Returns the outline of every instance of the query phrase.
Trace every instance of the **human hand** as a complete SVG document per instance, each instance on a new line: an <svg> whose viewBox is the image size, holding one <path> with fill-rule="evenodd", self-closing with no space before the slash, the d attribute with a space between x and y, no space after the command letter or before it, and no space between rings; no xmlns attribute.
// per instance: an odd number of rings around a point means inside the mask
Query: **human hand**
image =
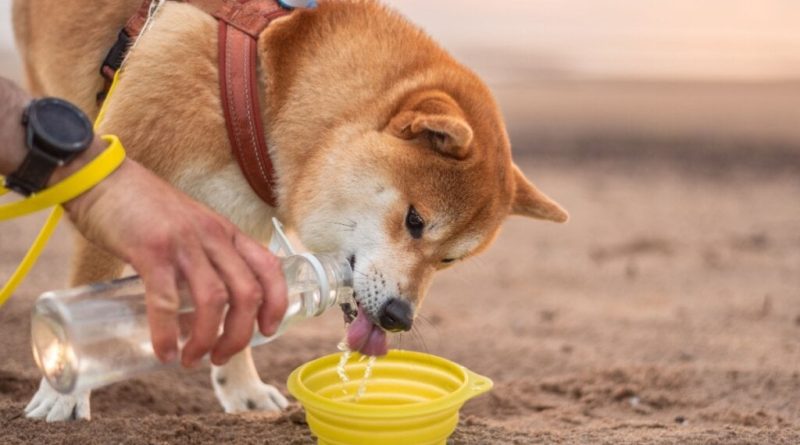
<svg viewBox="0 0 800 445"><path fill-rule="evenodd" d="M190 337L183 349L181 361L184 366L192 366L210 351L212 363L219 365L249 344L256 319L261 333L268 336L275 332L287 308L287 290L279 260L261 245L239 231L232 223L175 189L134 161L126 160L114 173L90 190L64 205L71 219L86 238L102 246L132 265L142 278L146 291L147 313L155 352L161 361L170 361L177 357L179 284L184 282L188 285L195 308ZM223 333L217 335L224 316Z"/></svg>

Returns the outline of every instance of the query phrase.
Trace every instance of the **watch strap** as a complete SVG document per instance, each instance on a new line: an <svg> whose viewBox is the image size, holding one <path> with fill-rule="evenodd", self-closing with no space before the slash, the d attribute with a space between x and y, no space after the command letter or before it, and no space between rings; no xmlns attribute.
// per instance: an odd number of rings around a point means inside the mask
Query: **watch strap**
<svg viewBox="0 0 800 445"><path fill-rule="evenodd" d="M60 165L59 161L36 149L30 149L27 154L22 163L15 171L6 177L5 182L5 187L26 196L28 196L45 188L56 167Z"/></svg>

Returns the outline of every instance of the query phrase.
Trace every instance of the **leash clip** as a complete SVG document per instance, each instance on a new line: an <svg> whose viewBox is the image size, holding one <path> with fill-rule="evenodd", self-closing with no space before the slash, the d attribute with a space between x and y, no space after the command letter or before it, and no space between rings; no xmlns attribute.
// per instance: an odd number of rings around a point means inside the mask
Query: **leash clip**
<svg viewBox="0 0 800 445"><path fill-rule="evenodd" d="M105 82L102 91L97 93L96 97L97 103L102 103L107 97L114 79L116 72L120 69L129 49L131 42L131 38L123 27L118 34L117 39L113 46L109 50L100 68L100 73Z"/></svg>

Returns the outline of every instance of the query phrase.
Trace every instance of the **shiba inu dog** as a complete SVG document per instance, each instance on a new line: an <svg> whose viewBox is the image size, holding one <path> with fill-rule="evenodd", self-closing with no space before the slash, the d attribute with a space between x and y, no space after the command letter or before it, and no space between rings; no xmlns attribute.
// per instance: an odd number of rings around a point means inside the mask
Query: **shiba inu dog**
<svg viewBox="0 0 800 445"><path fill-rule="evenodd" d="M355 286L358 313L348 330L348 344L367 354L385 354L388 332L409 330L435 272L487 249L506 216L518 215L559 222L567 221L567 213L526 179L512 161L510 145L500 111L484 83L399 14L373 1L327 1L312 9L295 11L271 24L258 39L259 94L265 133L277 179L277 206L269 206L252 191L230 151L218 86L216 20L190 4L166 1L128 55L116 92L109 100L100 133L116 133L124 142L129 155L196 199L223 214L251 236L267 241L270 235L270 217L277 216L313 251L346 254L356 271ZM96 71L120 29L142 0L101 1L15 0L14 9L15 30L32 92L67 98L92 116L99 112L95 97L104 82ZM214 389L226 412L284 408L287 402L279 392L259 379L248 348L212 372ZM79 242L72 285L117 278L123 271L124 263L85 241ZM89 416L89 395L63 396L43 382L32 403L38 415L55 421Z"/></svg>

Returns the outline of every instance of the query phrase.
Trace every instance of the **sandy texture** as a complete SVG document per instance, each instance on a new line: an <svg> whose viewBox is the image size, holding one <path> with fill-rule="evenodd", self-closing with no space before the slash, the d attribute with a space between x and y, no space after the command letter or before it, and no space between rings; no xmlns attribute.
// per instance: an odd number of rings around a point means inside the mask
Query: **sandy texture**
<svg viewBox="0 0 800 445"><path fill-rule="evenodd" d="M573 220L565 226L513 219L488 253L437 277L418 323L418 332L395 340L395 345L443 355L493 379L494 391L466 404L453 444L597 443L662 444L800 443L800 174L800 157L788 155L779 169L660 156L634 161L607 160L577 161L553 155L527 158L522 164L537 183L571 210ZM39 291L64 286L69 243L64 229L21 291L0 314L0 443L66 443L87 444L216 443L305 444L314 442L296 407L290 414L225 416L214 399L206 369L162 373L111 386L93 395L93 421L54 425L26 420L20 413L39 382L28 345L28 312ZM278 342L254 351L263 379L284 388L288 372L305 361L334 351L342 332L340 314L330 314L292 331ZM2 225L0 273L5 277L32 237L34 219Z"/></svg>

